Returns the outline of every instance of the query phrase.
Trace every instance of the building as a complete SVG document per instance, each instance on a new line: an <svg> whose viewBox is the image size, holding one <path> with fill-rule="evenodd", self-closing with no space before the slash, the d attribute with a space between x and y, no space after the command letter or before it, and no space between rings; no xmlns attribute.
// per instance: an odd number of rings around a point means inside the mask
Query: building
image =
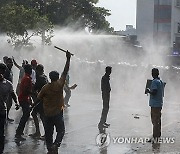
<svg viewBox="0 0 180 154"><path fill-rule="evenodd" d="M125 40L130 43L135 45L139 45L139 41L138 43L137 38L136 29L132 26L134 25L126 25L126 30L115 31L115 34L120 36L124 36L124 38L127 38Z"/></svg>
<svg viewBox="0 0 180 154"><path fill-rule="evenodd" d="M149 45L149 44L168 47L172 48L172 49L180 52L180 0L137 0L137 10L136 21L136 25L138 40L139 41L144 45Z"/></svg>
<svg viewBox="0 0 180 154"><path fill-rule="evenodd" d="M132 26L134 25L126 25L126 30L115 31L116 34L119 35L127 36L130 35L136 35L136 29Z"/></svg>

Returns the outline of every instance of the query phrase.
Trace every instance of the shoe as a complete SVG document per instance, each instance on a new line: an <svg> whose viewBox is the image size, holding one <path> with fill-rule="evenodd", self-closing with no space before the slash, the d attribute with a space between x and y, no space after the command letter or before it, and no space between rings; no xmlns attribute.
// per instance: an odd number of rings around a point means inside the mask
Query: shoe
<svg viewBox="0 0 180 154"><path fill-rule="evenodd" d="M52 151L48 151L47 154L54 154L54 152Z"/></svg>
<svg viewBox="0 0 180 154"><path fill-rule="evenodd" d="M15 120L8 118L7 117L7 121L12 122Z"/></svg>
<svg viewBox="0 0 180 154"><path fill-rule="evenodd" d="M100 123L99 122L98 127L99 129L104 128L108 128L108 126Z"/></svg>
<svg viewBox="0 0 180 154"><path fill-rule="evenodd" d="M41 140L45 140L45 135L41 136L40 137Z"/></svg>
<svg viewBox="0 0 180 154"><path fill-rule="evenodd" d="M58 154L58 146L55 144L52 145L52 151L55 153L53 154Z"/></svg>
<svg viewBox="0 0 180 154"><path fill-rule="evenodd" d="M36 138L40 138L41 134L39 133L35 133L33 134L29 134L30 137Z"/></svg>
<svg viewBox="0 0 180 154"><path fill-rule="evenodd" d="M21 136L22 135L16 134L15 137L16 139L22 141L27 140Z"/></svg>
<svg viewBox="0 0 180 154"><path fill-rule="evenodd" d="M103 128L107 128L110 127L104 124L103 125L102 124Z"/></svg>
<svg viewBox="0 0 180 154"><path fill-rule="evenodd" d="M105 122L104 125L108 126L109 127L111 125Z"/></svg>

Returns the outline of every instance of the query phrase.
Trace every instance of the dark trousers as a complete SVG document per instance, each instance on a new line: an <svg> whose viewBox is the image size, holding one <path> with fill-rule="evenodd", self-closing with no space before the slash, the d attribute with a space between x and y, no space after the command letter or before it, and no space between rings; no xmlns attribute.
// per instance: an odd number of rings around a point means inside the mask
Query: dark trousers
<svg viewBox="0 0 180 154"><path fill-rule="evenodd" d="M161 112L162 108L160 107L151 107L151 119L153 126L153 137L156 138L161 136Z"/></svg>
<svg viewBox="0 0 180 154"><path fill-rule="evenodd" d="M102 93L103 105L102 114L101 115L100 124L102 124L106 122L107 116L109 109L110 94L111 93Z"/></svg>
<svg viewBox="0 0 180 154"><path fill-rule="evenodd" d="M12 97L13 96L9 95L7 101L6 100L7 112L7 118L9 118L9 112L12 106L13 100L12 101Z"/></svg>
<svg viewBox="0 0 180 154"><path fill-rule="evenodd" d="M4 149L4 142L5 140L4 129L6 118L6 111L0 111L0 154L2 154Z"/></svg>
<svg viewBox="0 0 180 154"><path fill-rule="evenodd" d="M65 133L65 128L64 124L63 111L60 111L62 112L54 116L49 117L45 116L45 135L46 143L48 151L51 150L52 145L55 144L59 147L62 141L63 137ZM54 143L53 142L53 138L54 126L55 126L57 134Z"/></svg>
<svg viewBox="0 0 180 154"><path fill-rule="evenodd" d="M43 106L43 102L42 101L36 106L35 106L31 114L34 120L35 127L36 129L36 133L40 133L39 122L37 115L39 112L40 118L42 120L43 126L43 128L45 124L44 119L44 113Z"/></svg>
<svg viewBox="0 0 180 154"><path fill-rule="evenodd" d="M23 114L21 118L17 129L16 132L17 135L22 135L27 121L28 121L30 114L30 104L27 102L20 102L20 106L21 104Z"/></svg>
<svg viewBox="0 0 180 154"><path fill-rule="evenodd" d="M71 96L71 90L69 88L65 87L64 86L65 95L64 100L64 104L67 105Z"/></svg>

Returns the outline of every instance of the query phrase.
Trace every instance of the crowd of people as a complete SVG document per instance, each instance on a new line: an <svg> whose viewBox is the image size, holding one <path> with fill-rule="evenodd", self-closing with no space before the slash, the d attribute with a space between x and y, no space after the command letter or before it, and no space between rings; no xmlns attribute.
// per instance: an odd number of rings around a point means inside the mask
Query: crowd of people
<svg viewBox="0 0 180 154"><path fill-rule="evenodd" d="M4 149L4 145L5 139L4 131L5 123L15 121L11 117L10 119L9 114L14 100L17 111L20 107L22 110L22 117L21 117L15 134L15 138L20 141L26 140L23 135L26 124L31 114L34 121L35 127L35 133L29 135L29 136L37 138L45 139L48 152L48 154L54 154L58 153L58 147L60 147L63 137L65 133L65 128L63 115L63 111L65 107L70 107L69 100L71 96L71 89L74 89L78 86L75 84L69 87L69 70L71 55L71 53L67 51L66 54L66 63L63 71L61 75L56 71L51 71L49 74L50 81L48 81L48 77L44 74L44 66L33 59L29 65L28 60L23 60L22 65L17 64L14 57L3 57L3 63L0 63L0 131L0 153L3 153ZM153 127L153 138L159 138L161 135L161 112L163 103L164 91L164 84L159 77L159 70L155 67L152 71L152 75L153 79L150 87L146 89L146 93L150 94L149 106L151 107L151 116ZM110 75L112 71L112 67L108 65L105 69L105 73L101 80L101 89L102 93L103 107L101 117L98 126L100 133L111 125L106 122L109 109L110 95L111 90L110 81ZM19 70L19 76L16 89L16 93L13 89L13 73L12 68L14 64ZM40 131L38 114L42 122L44 130L44 135ZM54 126L57 132L55 140L53 142L53 138ZM63 90L66 94L64 98L63 94Z"/></svg>
<svg viewBox="0 0 180 154"><path fill-rule="evenodd" d="M63 115L63 109L70 106L69 101L71 94L71 89L75 89L78 85L69 86L69 74L68 74L70 62L71 55L67 50L66 57L66 63L63 71L61 75L56 71L51 71L49 74L50 81L48 81L48 77L44 74L44 66L33 59L29 65L28 60L23 60L22 65L17 64L14 57L3 56L3 63L0 63L0 131L0 153L3 153L4 149L5 140L4 129L6 123L15 121L11 117L10 119L9 114L14 100L16 107L17 111L20 107L22 110L22 115L19 122L15 135L16 140L22 141L27 139L23 137L26 124L31 114L34 121L35 126L36 130L34 134L29 134L29 136L37 138L45 139L48 151L48 153L58 153L58 149L64 136L65 130ZM14 64L19 70L19 76L17 84L16 91L13 90L13 73L12 68ZM45 134L41 134L39 126L39 121L38 114L43 124ZM54 126L56 129L57 134L55 139L53 142L53 138ZM63 96L63 91L66 93L65 98Z"/></svg>

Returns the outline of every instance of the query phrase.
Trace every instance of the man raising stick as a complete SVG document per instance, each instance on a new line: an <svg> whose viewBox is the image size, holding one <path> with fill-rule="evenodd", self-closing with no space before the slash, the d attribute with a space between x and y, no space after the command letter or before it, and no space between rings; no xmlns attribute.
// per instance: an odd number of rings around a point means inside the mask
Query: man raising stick
<svg viewBox="0 0 180 154"><path fill-rule="evenodd" d="M37 97L37 101L35 101L34 105L35 105L41 100L43 101L43 105L45 117L45 138L48 151L48 154L52 153L54 154L58 153L58 148L60 145L62 141L63 137L65 133L65 129L63 115L64 102L63 93L63 89L68 71L69 71L70 60L71 54L67 50L66 54L66 58L67 58L63 73L62 74L60 78L59 77L59 73L56 71L51 71L49 74L49 75L51 82L45 85L41 90ZM53 136L54 126L56 127L56 131L57 133L55 141L53 143Z"/></svg>

